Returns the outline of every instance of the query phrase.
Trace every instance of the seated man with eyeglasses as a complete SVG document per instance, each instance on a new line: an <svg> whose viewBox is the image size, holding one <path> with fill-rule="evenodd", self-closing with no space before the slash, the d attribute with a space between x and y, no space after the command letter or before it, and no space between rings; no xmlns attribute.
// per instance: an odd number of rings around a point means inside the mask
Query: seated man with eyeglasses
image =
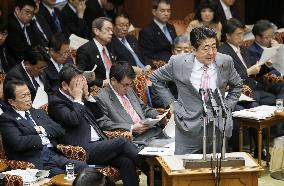
<svg viewBox="0 0 284 186"><path fill-rule="evenodd" d="M158 112L152 108L145 105L139 98L132 88L133 81L135 77L135 72L131 65L128 62L122 61L114 63L110 70L110 85L102 89L97 95L97 99L101 106L104 113L108 119L98 123L103 130L116 130L120 129L132 132L134 138L134 142L145 145L150 146L163 146L173 141L173 139L167 137L163 134L161 126L165 125L166 121L162 119L159 123L152 127L148 125L143 123L144 118L159 118L160 116Z"/></svg>

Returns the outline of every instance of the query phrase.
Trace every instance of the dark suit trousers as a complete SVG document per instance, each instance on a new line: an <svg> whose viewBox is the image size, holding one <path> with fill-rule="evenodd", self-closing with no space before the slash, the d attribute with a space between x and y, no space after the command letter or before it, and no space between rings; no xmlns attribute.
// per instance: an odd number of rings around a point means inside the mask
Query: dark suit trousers
<svg viewBox="0 0 284 186"><path fill-rule="evenodd" d="M136 165L143 172L148 175L149 168L147 164L143 159L138 153L137 147L126 138L115 138L110 140L100 141L94 142L89 144L88 152L89 154L88 163L99 165L110 165L118 168L120 172L123 181L123 185L128 186L139 186L138 177L136 171Z"/></svg>
<svg viewBox="0 0 284 186"><path fill-rule="evenodd" d="M83 169L88 167L87 163L82 161L74 160L69 159L62 155L57 153L53 150L49 148L49 153L47 159L44 159L43 162L43 166L45 170L50 170L50 174L49 177L52 177L59 174L66 174L66 170L65 165L69 163L73 163L74 165L74 170L75 174L76 174L82 171Z"/></svg>

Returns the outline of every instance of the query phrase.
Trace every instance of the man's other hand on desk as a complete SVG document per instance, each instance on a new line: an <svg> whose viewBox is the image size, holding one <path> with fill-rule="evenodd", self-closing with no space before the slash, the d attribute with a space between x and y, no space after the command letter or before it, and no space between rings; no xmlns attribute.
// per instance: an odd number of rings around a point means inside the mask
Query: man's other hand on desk
<svg viewBox="0 0 284 186"><path fill-rule="evenodd" d="M146 125L139 122L140 123L135 123L133 126L132 133L139 134L141 134L145 132L149 127L149 125Z"/></svg>

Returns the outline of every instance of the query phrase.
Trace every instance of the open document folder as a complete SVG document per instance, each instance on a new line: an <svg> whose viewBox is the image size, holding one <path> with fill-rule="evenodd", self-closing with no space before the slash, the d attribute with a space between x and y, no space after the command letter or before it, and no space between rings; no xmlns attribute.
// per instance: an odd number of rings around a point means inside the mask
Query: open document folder
<svg viewBox="0 0 284 186"><path fill-rule="evenodd" d="M141 123L146 125L150 125L148 126L152 127L156 124L162 119L165 117L166 117L166 116L170 109L169 109L163 114L158 116L160 117L156 119L151 118L147 118L143 120L141 120Z"/></svg>
<svg viewBox="0 0 284 186"><path fill-rule="evenodd" d="M174 155L174 149L169 147L146 147L142 149L139 153L141 155L156 156L161 156Z"/></svg>

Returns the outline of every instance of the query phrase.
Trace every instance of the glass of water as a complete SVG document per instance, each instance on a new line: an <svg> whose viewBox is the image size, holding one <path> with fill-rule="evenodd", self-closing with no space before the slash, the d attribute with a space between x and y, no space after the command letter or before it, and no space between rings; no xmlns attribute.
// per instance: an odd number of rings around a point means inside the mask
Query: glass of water
<svg viewBox="0 0 284 186"><path fill-rule="evenodd" d="M276 112L282 112L283 110L283 99L276 99Z"/></svg>
<svg viewBox="0 0 284 186"><path fill-rule="evenodd" d="M73 180L74 178L74 164L73 163L69 163L67 164L66 165L66 172L67 178L66 176L67 180Z"/></svg>

